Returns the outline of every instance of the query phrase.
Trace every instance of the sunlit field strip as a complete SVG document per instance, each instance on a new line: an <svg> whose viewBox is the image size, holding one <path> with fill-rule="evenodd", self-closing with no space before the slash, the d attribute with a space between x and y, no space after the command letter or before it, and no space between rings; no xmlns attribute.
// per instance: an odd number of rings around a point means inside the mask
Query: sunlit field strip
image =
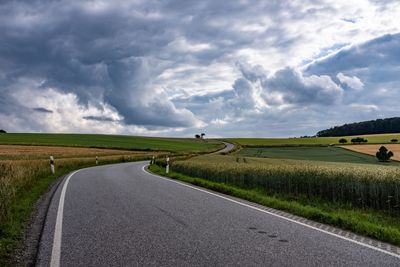
<svg viewBox="0 0 400 267"><path fill-rule="evenodd" d="M6 134L0 134L0 144L27 145L40 145L86 147L105 148L110 149L139 150L168 151L174 153L203 152L210 152L224 146L220 142L215 140L207 140L191 138L172 138L150 137L131 136L119 135L84 134L65 134L19 133L8 133Z"/></svg>
<svg viewBox="0 0 400 267"><path fill-rule="evenodd" d="M367 145L359 145L345 146L341 146L341 147L349 150L367 154L370 155L375 156L381 145L384 145L388 150L393 152L395 154L394 155L391 159L395 160L400 161L400 144L373 144L375 145L369 144L365 144Z"/></svg>
<svg viewBox="0 0 400 267"><path fill-rule="evenodd" d="M320 145L339 144L339 140L341 137L315 137L311 138L238 138L226 139L231 140L243 146L273 146L296 145ZM351 139L357 137L363 137L368 140L368 143L375 143L379 144L384 143L391 143L391 139L398 139L400 142L400 134L379 134L377 135L367 135L351 136L347 136L343 137L347 139L348 143L350 143Z"/></svg>
<svg viewBox="0 0 400 267"><path fill-rule="evenodd" d="M230 184L245 188L257 188L273 193L284 193L295 197L304 196L310 199L315 198L334 202L350 204L357 207L370 208L378 210L387 210L391 212L400 212L400 168L389 166L380 166L369 164L359 164L307 161L253 158L243 158L232 156L207 156L197 157L184 161L173 162L173 170L197 177L201 177L212 181Z"/></svg>

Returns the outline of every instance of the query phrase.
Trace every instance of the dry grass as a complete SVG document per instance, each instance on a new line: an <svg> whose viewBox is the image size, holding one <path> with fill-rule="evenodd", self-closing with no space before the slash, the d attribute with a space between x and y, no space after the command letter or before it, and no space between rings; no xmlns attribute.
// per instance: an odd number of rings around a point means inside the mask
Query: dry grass
<svg viewBox="0 0 400 267"><path fill-rule="evenodd" d="M353 151L366 154L375 156L377 152L382 145L382 144L370 144L366 145L354 145L340 146L343 148ZM391 158L398 161L400 161L400 144L383 144L387 149L393 152L394 154L395 155Z"/></svg>
<svg viewBox="0 0 400 267"><path fill-rule="evenodd" d="M19 191L23 190L32 186L41 179L51 175L48 158L52 154L55 158L56 175L58 170L76 168L95 164L95 157L98 156L100 163L111 162L121 162L148 159L153 156L159 156L165 153L160 152L145 152L113 150L89 148L56 147L52 146L38 146L0 145L0 226L2 221L10 217L10 206L12 202L16 200Z"/></svg>
<svg viewBox="0 0 400 267"><path fill-rule="evenodd" d="M134 151L114 150L110 149L88 148L68 147L46 146L35 146L13 145L0 145L0 160L23 160L44 159L48 159L50 155L54 156L56 158L73 158L80 157L78 158L89 157L103 156L124 155L141 155L145 153L141 151Z"/></svg>

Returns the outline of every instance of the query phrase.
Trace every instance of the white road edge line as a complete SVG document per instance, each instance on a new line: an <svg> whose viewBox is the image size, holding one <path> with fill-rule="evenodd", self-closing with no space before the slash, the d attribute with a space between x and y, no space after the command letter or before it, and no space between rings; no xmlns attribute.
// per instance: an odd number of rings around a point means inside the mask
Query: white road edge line
<svg viewBox="0 0 400 267"><path fill-rule="evenodd" d="M66 191L70 178L80 170L76 171L72 172L67 178L64 183L61 193L58 208L54 233L53 244L51 256L51 260L50 267L59 267L60 265L61 247L62 232L63 214L65 197Z"/></svg>
<svg viewBox="0 0 400 267"><path fill-rule="evenodd" d="M370 245L336 234L301 222L270 212L250 205L228 198L208 191L186 184L182 182L173 180L162 176L151 173L145 170L148 164L141 167L144 172L161 179L182 185L198 191L202 192L221 198L240 205L262 212L282 219L304 226L323 233L345 240L365 247L387 254L400 259L400 255Z"/></svg>

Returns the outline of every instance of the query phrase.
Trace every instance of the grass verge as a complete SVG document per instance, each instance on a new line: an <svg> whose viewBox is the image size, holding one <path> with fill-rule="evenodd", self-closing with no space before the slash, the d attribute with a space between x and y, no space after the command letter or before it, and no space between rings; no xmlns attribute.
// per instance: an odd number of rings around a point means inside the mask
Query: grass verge
<svg viewBox="0 0 400 267"><path fill-rule="evenodd" d="M245 189L225 183L215 182L200 178L190 176L171 170L167 176L165 173L165 169L157 165L151 165L149 170L154 173L213 190L219 192L233 196L276 209L283 210L302 217L322 223L328 224L345 230L349 230L355 233L373 238L399 246L400 244L400 218L397 216L391 216L385 213L367 209L358 209L350 206L315 200L311 201L306 198L293 199L283 194L279 194L269 195L264 191L256 189Z"/></svg>
<svg viewBox="0 0 400 267"><path fill-rule="evenodd" d="M0 219L0 266L11 266L10 261L12 254L21 240L23 233L32 213L34 205L39 198L47 191L51 183L52 183L58 178L77 169L94 166L96 165L93 161L80 160L78 161L74 161L70 164L66 163L60 165L57 169L57 173L54 175L48 175L37 177L32 181L21 187L15 192L15 196L8 203L7 215ZM116 157L100 161L100 165L124 162L128 160L124 157ZM135 158L135 160L149 159L149 157L144 157L142 158Z"/></svg>

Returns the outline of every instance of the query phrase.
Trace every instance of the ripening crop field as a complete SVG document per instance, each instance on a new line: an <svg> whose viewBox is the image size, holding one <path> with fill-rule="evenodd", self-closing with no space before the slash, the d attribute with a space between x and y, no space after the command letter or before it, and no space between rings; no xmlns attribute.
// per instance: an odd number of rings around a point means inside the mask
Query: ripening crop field
<svg viewBox="0 0 400 267"><path fill-rule="evenodd" d="M375 145L369 144L365 144L367 145L361 145L341 146L341 147L348 150L366 154L371 155L375 157L376 153L379 149L382 144L373 144ZM391 159L395 160L400 161L400 144L384 144L384 145L388 150L393 152L395 154L394 155Z"/></svg>
<svg viewBox="0 0 400 267"><path fill-rule="evenodd" d="M120 162L149 159L153 156L160 156L165 154L165 152L130 151L84 148L45 146L22 146L0 145L0 226L3 219L9 215L12 201L16 199L20 191L33 186L38 182L45 177L51 176L49 165L49 155L55 156L56 175L63 175L62 170L71 169L87 166L95 165L95 158L97 155L100 164L105 163Z"/></svg>
<svg viewBox="0 0 400 267"><path fill-rule="evenodd" d="M320 145L339 144L338 140L342 137L316 137L312 138L238 138L226 139L235 142L243 146L268 146L307 145ZM390 143L392 139L396 139L400 140L400 134L379 134L375 135L370 135L348 136L343 137L347 139L349 143L352 138L359 137L363 137L368 140L368 143L381 144Z"/></svg>
<svg viewBox="0 0 400 267"><path fill-rule="evenodd" d="M368 164L360 164L297 160L254 158L249 157L213 155L196 157L185 161L177 161L172 163L172 169L179 172L192 176L233 185L248 189L260 189L270 193L283 193L290 196L297 197L304 196L310 199L320 199L337 203L350 204L357 207L400 212L400 168L393 166L383 166Z"/></svg>
<svg viewBox="0 0 400 267"><path fill-rule="evenodd" d="M49 159L49 156L53 156L57 159L62 158L62 159L71 158L90 158L94 159L96 156L101 157L107 156L124 155L142 155L145 153L142 151L130 151L107 149L91 148L69 147L47 146L35 146L13 145L0 145L0 160L30 160L45 159ZM154 154L158 154L158 152L154 152Z"/></svg>

